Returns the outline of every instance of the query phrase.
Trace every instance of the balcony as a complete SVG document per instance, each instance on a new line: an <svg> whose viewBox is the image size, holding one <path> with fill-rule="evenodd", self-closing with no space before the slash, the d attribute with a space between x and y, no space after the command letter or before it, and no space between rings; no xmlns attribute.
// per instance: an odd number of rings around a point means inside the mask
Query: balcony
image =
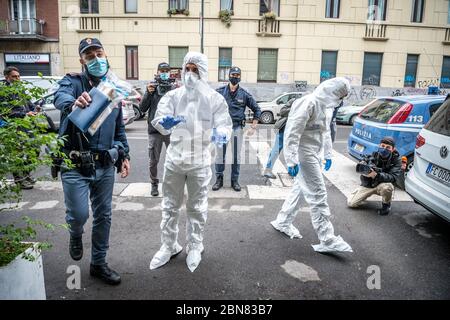
<svg viewBox="0 0 450 320"><path fill-rule="evenodd" d="M47 37L44 35L43 28L46 21L34 19L19 19L17 20L0 20L0 40L37 40L46 41Z"/></svg>
<svg viewBox="0 0 450 320"><path fill-rule="evenodd" d="M386 41L389 39L386 37L386 33L387 25L374 22L375 23L372 23L366 24L365 30L365 34L363 38L366 40L381 41Z"/></svg>
<svg viewBox="0 0 450 320"><path fill-rule="evenodd" d="M450 45L450 28L446 28L445 33L444 40L441 42L445 45Z"/></svg>
<svg viewBox="0 0 450 320"><path fill-rule="evenodd" d="M98 17L89 17L91 16L86 17L82 16L84 17L79 17L79 27L76 32L83 33L90 33L94 32L98 33L102 31L100 27L100 18Z"/></svg>
<svg viewBox="0 0 450 320"><path fill-rule="evenodd" d="M262 19L258 21L258 31L255 35L265 37L279 37L281 36L280 29L280 22L279 20L271 19Z"/></svg>

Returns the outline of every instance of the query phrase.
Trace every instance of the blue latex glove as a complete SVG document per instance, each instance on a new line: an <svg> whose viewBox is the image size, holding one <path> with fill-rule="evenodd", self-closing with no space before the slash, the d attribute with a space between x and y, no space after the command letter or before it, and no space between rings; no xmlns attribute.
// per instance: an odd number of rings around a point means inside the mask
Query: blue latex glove
<svg viewBox="0 0 450 320"><path fill-rule="evenodd" d="M219 146L228 143L227 138L225 134L220 134L218 133L216 128L213 128L213 132L211 137L211 141Z"/></svg>
<svg viewBox="0 0 450 320"><path fill-rule="evenodd" d="M166 116L158 123L162 125L164 129L168 130L184 120L182 117L178 117L174 118L173 116Z"/></svg>
<svg viewBox="0 0 450 320"><path fill-rule="evenodd" d="M332 164L332 160L330 159L326 159L324 170L325 168L325 171L328 171L330 168Z"/></svg>
<svg viewBox="0 0 450 320"><path fill-rule="evenodd" d="M298 174L299 170L299 166L298 164L293 167L288 167L288 174L293 177L294 177Z"/></svg>

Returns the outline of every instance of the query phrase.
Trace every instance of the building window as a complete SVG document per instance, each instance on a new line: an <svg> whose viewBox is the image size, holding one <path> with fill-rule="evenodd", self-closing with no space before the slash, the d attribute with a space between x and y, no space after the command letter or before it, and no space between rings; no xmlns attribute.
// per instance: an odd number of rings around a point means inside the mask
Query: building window
<svg viewBox="0 0 450 320"><path fill-rule="evenodd" d="M321 65L320 82L336 77L337 54L337 51L322 51L322 61Z"/></svg>
<svg viewBox="0 0 450 320"><path fill-rule="evenodd" d="M448 11L448 19L447 23L450 24L450 2L449 0Z"/></svg>
<svg viewBox="0 0 450 320"><path fill-rule="evenodd" d="M411 22L414 22L421 23L423 19L423 14L424 10L425 0L413 0L412 3L412 11Z"/></svg>
<svg viewBox="0 0 450 320"><path fill-rule="evenodd" d="M81 0L80 3L80 13L85 14L98 14L99 12L99 1L97 0Z"/></svg>
<svg viewBox="0 0 450 320"><path fill-rule="evenodd" d="M189 49L188 47L169 47L169 63L171 68L174 69L179 69L181 70L183 63L184 58L187 53L188 53Z"/></svg>
<svg viewBox="0 0 450 320"><path fill-rule="evenodd" d="M280 1L278 0L260 0L260 15L262 15L265 13L272 11L277 15L275 16L279 16L280 8Z"/></svg>
<svg viewBox="0 0 450 320"><path fill-rule="evenodd" d="M375 20L384 21L386 20L386 16L387 0L369 0L368 9L368 20L372 21Z"/></svg>
<svg viewBox="0 0 450 320"><path fill-rule="evenodd" d="M339 18L339 12L340 4L340 0L326 0L326 18Z"/></svg>
<svg viewBox="0 0 450 320"><path fill-rule="evenodd" d="M125 0L125 13L137 13L137 4L138 0Z"/></svg>
<svg viewBox="0 0 450 320"><path fill-rule="evenodd" d="M169 10L172 10L183 11L188 9L188 0L169 0Z"/></svg>
<svg viewBox="0 0 450 320"><path fill-rule="evenodd" d="M10 0L10 6L11 12L10 16L12 19L10 27L12 32L20 34L36 34L37 30L35 21L36 17L36 4L35 0Z"/></svg>
<svg viewBox="0 0 450 320"><path fill-rule="evenodd" d="M226 10L230 11L233 10L233 0L220 0L220 10L223 11L221 10Z"/></svg>
<svg viewBox="0 0 450 320"><path fill-rule="evenodd" d="M126 79L133 80L138 80L138 47L136 46L126 46Z"/></svg>
<svg viewBox="0 0 450 320"><path fill-rule="evenodd" d="M408 54L407 57L406 69L405 74L404 83L404 87L415 87L416 80L416 76L418 63L419 55L413 54Z"/></svg>
<svg viewBox="0 0 450 320"><path fill-rule="evenodd" d="M364 56L363 74L362 85L369 85L380 86L381 69L382 63L382 59L383 53L368 53L366 52Z"/></svg>
<svg viewBox="0 0 450 320"><path fill-rule="evenodd" d="M219 48L219 69L218 80L221 81L228 81L228 77L229 71L232 65L232 49L230 48Z"/></svg>
<svg viewBox="0 0 450 320"><path fill-rule="evenodd" d="M277 63L278 49L259 49L258 56L258 69L257 82L275 82L276 84L277 78Z"/></svg>
<svg viewBox="0 0 450 320"><path fill-rule="evenodd" d="M443 58L443 62L441 74L441 88L450 88L450 56L444 56Z"/></svg>

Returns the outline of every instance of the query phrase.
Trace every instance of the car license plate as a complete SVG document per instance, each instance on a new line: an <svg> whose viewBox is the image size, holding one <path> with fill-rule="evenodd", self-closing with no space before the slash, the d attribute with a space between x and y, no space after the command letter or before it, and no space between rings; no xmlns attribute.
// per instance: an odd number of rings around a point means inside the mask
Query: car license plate
<svg viewBox="0 0 450 320"><path fill-rule="evenodd" d="M448 186L450 186L450 171L449 171L431 163L430 162L427 168L426 173L426 174L432 178Z"/></svg>
<svg viewBox="0 0 450 320"><path fill-rule="evenodd" d="M365 147L356 143L355 143L354 147L353 147L356 151L361 152L363 152Z"/></svg>

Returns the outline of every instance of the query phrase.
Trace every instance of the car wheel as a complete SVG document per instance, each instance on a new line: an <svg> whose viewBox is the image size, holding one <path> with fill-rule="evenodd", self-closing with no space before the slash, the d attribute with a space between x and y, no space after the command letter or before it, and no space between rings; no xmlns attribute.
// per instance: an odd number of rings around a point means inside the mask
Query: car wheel
<svg viewBox="0 0 450 320"><path fill-rule="evenodd" d="M138 120L142 118L142 114L138 106L134 105L133 106L133 107L135 115L135 119Z"/></svg>
<svg viewBox="0 0 450 320"><path fill-rule="evenodd" d="M269 124L273 123L274 119L272 112L266 111L262 113L260 117L260 122L264 124Z"/></svg>
<svg viewBox="0 0 450 320"><path fill-rule="evenodd" d="M355 119L357 115L355 114L356 115L352 115L349 120L349 124L353 126Z"/></svg>

